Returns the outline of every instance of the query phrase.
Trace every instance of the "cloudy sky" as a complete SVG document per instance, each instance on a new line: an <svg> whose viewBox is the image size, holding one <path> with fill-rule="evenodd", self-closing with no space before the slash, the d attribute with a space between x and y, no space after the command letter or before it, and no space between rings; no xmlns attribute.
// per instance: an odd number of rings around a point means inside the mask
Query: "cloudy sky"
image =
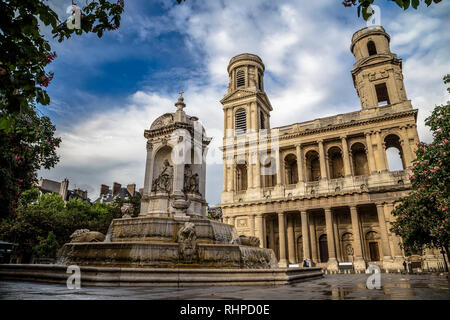
<svg viewBox="0 0 450 320"><path fill-rule="evenodd" d="M188 0L180 5L174 0L126 0L121 26L118 30L109 32L100 39L93 35L72 38L60 44L53 40L52 48L59 56L48 68L56 74L48 90L52 100L51 105L40 110L52 119L62 140L59 150L60 162L54 169L39 171L39 176L60 181L66 177L70 180L70 188L86 188L92 201L98 197L100 184L112 185L114 181L124 184L136 183L138 188L144 186L145 140L143 133L160 114L175 111L174 103L181 89L185 91L186 113L199 117L213 141L208 155L207 186L207 201L212 205L219 203L222 184L222 171L220 147L223 131L223 111L219 101L226 92L228 78L226 68L231 57L240 53L247 52L259 55L265 64L265 88L274 109L271 115L272 127L358 110L360 106L350 75L354 59L349 49L352 33L365 26L365 21L357 17L356 9L343 7L340 0L318 0L312 1L290 0L207 0ZM418 126L420 139L429 142L432 137L423 124L433 107L450 99L442 80L443 75L450 72L450 37L447 20L450 15L450 1L428 7L422 4L419 10L410 9L405 12L388 0L374 2L381 7L381 23L391 36L391 50L403 59L403 68L407 94L414 107L419 109ZM64 10L72 2L68 0L53 0L53 7L62 16L68 16Z"/></svg>

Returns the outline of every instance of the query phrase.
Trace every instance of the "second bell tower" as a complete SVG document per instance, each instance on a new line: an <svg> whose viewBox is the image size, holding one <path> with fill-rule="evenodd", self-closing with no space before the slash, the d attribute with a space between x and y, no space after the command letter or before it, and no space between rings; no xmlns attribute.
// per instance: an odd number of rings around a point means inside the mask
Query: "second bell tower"
<svg viewBox="0 0 450 320"><path fill-rule="evenodd" d="M224 128L225 136L245 134L251 132L257 132L261 129L270 129L270 111L272 111L272 107L268 98L264 91L264 73L265 67L262 61L257 55L245 53L236 56L231 59L227 69L229 76L228 89L227 93L221 101L223 105L224 115Z"/></svg>
<svg viewBox="0 0 450 320"><path fill-rule="evenodd" d="M391 39L382 26L374 26L361 29L354 33L350 49L356 59L352 72L353 81L359 97L361 101L362 110L389 105L395 108L412 108L410 101L407 99L406 92L404 87L402 69L402 59L398 58L396 54L391 53L389 44Z"/></svg>

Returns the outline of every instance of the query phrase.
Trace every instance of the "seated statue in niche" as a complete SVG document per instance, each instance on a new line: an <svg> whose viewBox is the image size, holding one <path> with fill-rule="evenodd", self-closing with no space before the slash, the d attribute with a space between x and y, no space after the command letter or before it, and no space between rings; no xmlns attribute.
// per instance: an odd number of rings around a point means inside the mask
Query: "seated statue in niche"
<svg viewBox="0 0 450 320"><path fill-rule="evenodd" d="M184 192L195 193L199 193L199 175L196 173L193 174L190 165L186 165L185 167L184 178Z"/></svg>
<svg viewBox="0 0 450 320"><path fill-rule="evenodd" d="M152 187L151 191L154 192L160 191L169 192L171 191L173 175L173 168L170 164L168 160L166 159L163 164L163 168L161 172L158 177L154 179L152 183Z"/></svg>

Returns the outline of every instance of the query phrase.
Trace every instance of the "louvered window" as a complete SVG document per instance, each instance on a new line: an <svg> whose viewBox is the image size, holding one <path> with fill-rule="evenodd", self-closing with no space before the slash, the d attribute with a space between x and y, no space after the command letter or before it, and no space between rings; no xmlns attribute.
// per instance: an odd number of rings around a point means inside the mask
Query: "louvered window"
<svg viewBox="0 0 450 320"><path fill-rule="evenodd" d="M377 52L375 44L373 41L369 41L367 44L367 45L369 56L377 54Z"/></svg>
<svg viewBox="0 0 450 320"><path fill-rule="evenodd" d="M239 70L236 75L237 87L241 87L245 86L245 74L244 70Z"/></svg>
<svg viewBox="0 0 450 320"><path fill-rule="evenodd" d="M240 109L236 112L235 119L235 124L236 134L242 134L246 132L246 113L244 109Z"/></svg>

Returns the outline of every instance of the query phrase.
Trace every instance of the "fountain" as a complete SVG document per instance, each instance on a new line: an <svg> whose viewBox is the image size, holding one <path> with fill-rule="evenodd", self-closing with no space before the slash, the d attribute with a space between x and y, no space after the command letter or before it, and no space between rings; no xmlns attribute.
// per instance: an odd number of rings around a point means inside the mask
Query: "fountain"
<svg viewBox="0 0 450 320"><path fill-rule="evenodd" d="M113 220L105 236L88 230L77 230L72 236L71 242L65 244L61 251L57 265L14 265L0 267L0 277L18 277L32 280L61 281L67 278L65 272L68 265L75 265L81 267L81 281L94 285L156 285L255 284L282 284L322 276L321 268L279 268L273 250L261 247L259 238L249 236L238 236L234 226L206 218L208 205L205 199L206 151L211 139L205 136L205 131L196 118L188 115L182 110L185 106L181 93L174 113L167 113L156 119L144 135L147 139L147 155L144 188L139 216L131 217L131 208L128 204L122 207L123 218Z"/></svg>

